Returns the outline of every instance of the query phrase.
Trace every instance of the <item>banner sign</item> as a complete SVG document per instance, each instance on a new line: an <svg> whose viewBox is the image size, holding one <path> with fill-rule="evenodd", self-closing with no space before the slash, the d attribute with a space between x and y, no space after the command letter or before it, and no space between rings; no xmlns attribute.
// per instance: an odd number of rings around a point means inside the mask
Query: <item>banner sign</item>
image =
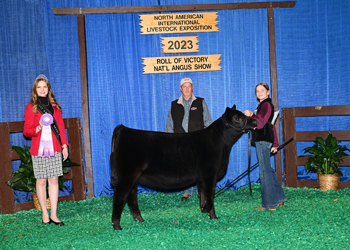
<svg viewBox="0 0 350 250"><path fill-rule="evenodd" d="M184 37L161 37L162 41L161 42L164 46L162 47L163 53L180 53L195 52L199 52L198 47L199 47L197 43L199 42L197 38L199 36L188 36Z"/></svg>
<svg viewBox="0 0 350 250"><path fill-rule="evenodd" d="M168 73L184 72L207 71L216 71L221 70L221 66L219 66L221 54L214 55L204 55L182 56L160 57L155 57L143 58L143 65L146 65L143 69L143 74Z"/></svg>
<svg viewBox="0 0 350 250"><path fill-rule="evenodd" d="M143 27L140 30L142 35L147 34L153 34L176 33L213 32L219 32L218 27L215 26L219 23L216 20L218 16L217 13L219 12L205 12L203 13L195 13L161 14L139 15L141 21L139 25Z"/></svg>

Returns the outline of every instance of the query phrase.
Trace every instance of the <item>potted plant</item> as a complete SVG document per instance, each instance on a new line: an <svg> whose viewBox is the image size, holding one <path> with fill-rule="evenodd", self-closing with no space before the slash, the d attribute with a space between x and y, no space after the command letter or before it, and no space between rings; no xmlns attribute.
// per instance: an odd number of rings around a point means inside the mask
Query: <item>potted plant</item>
<svg viewBox="0 0 350 250"><path fill-rule="evenodd" d="M339 145L337 140L332 134L329 130L328 136L325 141L322 137L316 137L315 142L313 146L304 148L304 153L310 153L310 155L303 155L300 157L309 157L307 162L304 165L306 171L311 172L317 173L317 175L320 187L321 190L325 191L330 189L337 190L340 177L343 175L338 165L343 161L343 157L349 155L345 152L350 150L345 146Z"/></svg>
<svg viewBox="0 0 350 250"><path fill-rule="evenodd" d="M22 191L31 192L36 209L40 211L40 206L36 194L36 180L34 176L33 166L32 159L30 152L30 147L26 146L22 147L16 146L11 147L19 154L21 162L18 170L13 172L12 177L6 184L13 189ZM64 175L70 171L66 167L79 166L79 164L72 162L62 162ZM64 185L65 179L62 175L58 178L59 187L60 191L68 188ZM49 198L47 198L47 207L50 208Z"/></svg>

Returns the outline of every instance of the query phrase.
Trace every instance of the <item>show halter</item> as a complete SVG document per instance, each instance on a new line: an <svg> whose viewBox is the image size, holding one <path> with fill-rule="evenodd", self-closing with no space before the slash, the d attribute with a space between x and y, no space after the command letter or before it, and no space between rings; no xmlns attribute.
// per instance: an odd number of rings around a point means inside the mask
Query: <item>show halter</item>
<svg viewBox="0 0 350 250"><path fill-rule="evenodd" d="M245 121L245 125L244 123L243 127L237 127L233 125L228 123L229 122L225 122L225 126L227 127L231 127L238 130L244 130L245 126L246 127L248 119L246 117ZM221 118L223 119L223 115Z"/></svg>
<svg viewBox="0 0 350 250"><path fill-rule="evenodd" d="M248 172L248 177L249 185L250 195L252 195L252 191L250 175L250 171L251 167L250 168L251 162L251 134L249 129L248 134L248 167L246 172ZM245 126L246 127L248 120L248 119L246 116L245 122L243 126L244 127L237 127L227 122L225 124L226 127L231 127L238 130L244 130Z"/></svg>

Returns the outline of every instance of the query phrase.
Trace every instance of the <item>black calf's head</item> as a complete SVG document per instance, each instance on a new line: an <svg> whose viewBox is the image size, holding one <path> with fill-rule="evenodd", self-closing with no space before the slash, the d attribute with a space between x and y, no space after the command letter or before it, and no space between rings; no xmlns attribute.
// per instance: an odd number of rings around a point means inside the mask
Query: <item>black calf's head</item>
<svg viewBox="0 0 350 250"><path fill-rule="evenodd" d="M236 131L247 132L248 130L255 129L257 126L257 122L256 120L246 116L241 112L237 110L236 109L236 105L235 105L231 108L227 107L225 112L223 116L222 117L226 127L230 127L235 129Z"/></svg>

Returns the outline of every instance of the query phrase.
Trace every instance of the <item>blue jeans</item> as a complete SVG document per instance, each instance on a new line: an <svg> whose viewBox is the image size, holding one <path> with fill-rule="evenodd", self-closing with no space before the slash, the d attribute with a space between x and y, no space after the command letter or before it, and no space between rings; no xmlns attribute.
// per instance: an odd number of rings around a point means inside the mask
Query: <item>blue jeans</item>
<svg viewBox="0 0 350 250"><path fill-rule="evenodd" d="M278 204L287 201L286 197L282 188L280 184L277 179L275 171L271 168L270 157L270 152L272 145L272 143L264 141L255 142L256 151L259 163L259 169L261 185L262 207L265 208L276 208Z"/></svg>
<svg viewBox="0 0 350 250"><path fill-rule="evenodd" d="M197 186L193 186L189 188L184 191L184 193L186 193L190 195L194 194L193 193L193 190L196 189L197 191Z"/></svg>

